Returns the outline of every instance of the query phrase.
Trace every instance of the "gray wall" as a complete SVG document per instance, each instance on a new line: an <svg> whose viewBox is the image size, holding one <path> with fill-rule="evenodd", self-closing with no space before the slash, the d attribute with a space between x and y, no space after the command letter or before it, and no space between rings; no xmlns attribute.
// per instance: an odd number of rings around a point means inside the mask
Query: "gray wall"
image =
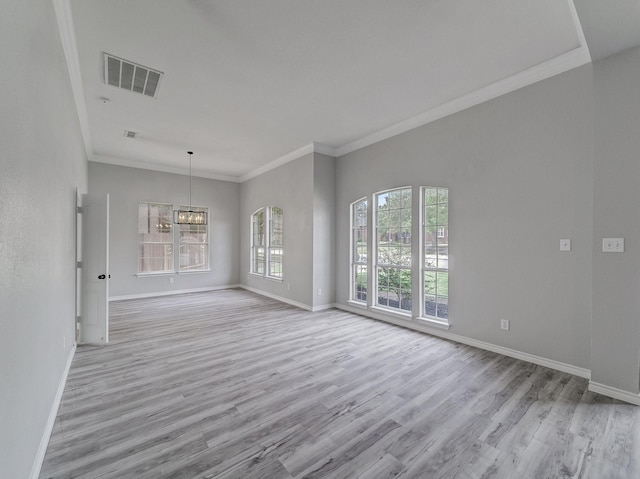
<svg viewBox="0 0 640 479"><path fill-rule="evenodd" d="M75 301L75 214L76 186L83 192L87 187L86 160L66 65L51 1L40 0L25 2L4 2L0 19L0 46L2 62L0 69L0 103L3 109L0 118L0 305L0 477L23 478L29 477L66 364L74 343Z"/></svg>
<svg viewBox="0 0 640 479"><path fill-rule="evenodd" d="M314 297L313 304L314 309L335 303L335 273L334 269L335 261L335 200L336 162L335 158L314 152L313 205L313 292ZM319 288L323 294L318 295Z"/></svg>
<svg viewBox="0 0 640 479"><path fill-rule="evenodd" d="M441 186L450 188L450 320L452 333L584 368L589 368L591 315L593 166L591 137L593 123L592 74L591 65L558 76L341 157L337 162L336 238L336 301L346 305L349 288L349 214L351 202L380 190L403 186ZM560 238L572 238L572 252L559 252ZM500 318L511 320L511 332L500 331Z"/></svg>
<svg viewBox="0 0 640 479"><path fill-rule="evenodd" d="M240 272L242 284L255 289L308 306L313 304L312 290L313 286L312 276L313 268L312 248L313 235L313 154L309 154L247 181L241 184L241 235ZM250 215L258 209L266 206L277 206L283 209L284 246L283 281L269 279L250 274Z"/></svg>
<svg viewBox="0 0 640 479"><path fill-rule="evenodd" d="M594 292L593 301L592 381L635 393L639 391L640 314L640 221L638 216L640 198L640 49L634 49L608 58L594 64L594 93L595 103L594 140L594 199L593 278ZM625 253L602 253L602 237L625 237Z"/></svg>
<svg viewBox="0 0 640 479"><path fill-rule="evenodd" d="M242 183L241 229L242 233L241 266L242 284L270 295L285 299L309 309L320 309L333 305L335 299L334 270L335 246L335 180L336 162L335 158L317 153L310 153ZM258 208L276 205L283 208L284 222L284 252L283 280L279 281L250 274L250 217Z"/></svg>
<svg viewBox="0 0 640 479"><path fill-rule="evenodd" d="M240 185L236 183L194 177L192 188L193 206L209 206L210 262L210 272L138 277L138 202L170 203L177 207L189 203L189 176L90 162L89 167L89 188L92 193L101 194L110 193L110 297L117 297L161 293L239 284L239 251Z"/></svg>

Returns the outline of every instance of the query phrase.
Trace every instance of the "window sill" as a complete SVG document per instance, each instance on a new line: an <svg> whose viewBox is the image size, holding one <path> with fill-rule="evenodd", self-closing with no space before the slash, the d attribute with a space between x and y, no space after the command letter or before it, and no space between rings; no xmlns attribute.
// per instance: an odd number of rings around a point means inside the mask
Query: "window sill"
<svg viewBox="0 0 640 479"><path fill-rule="evenodd" d="M450 329L450 325L448 321L440 318L432 317L418 317L414 318L416 323L431 327L434 327L439 329L448 330Z"/></svg>
<svg viewBox="0 0 640 479"><path fill-rule="evenodd" d="M407 311L408 312L402 312L395 310L378 306L371 306L369 309L372 311L383 314L400 319L411 321L412 319L411 312Z"/></svg>
<svg viewBox="0 0 640 479"><path fill-rule="evenodd" d="M257 273L249 272L249 276L265 279L281 283L283 282L283 278L278 278Z"/></svg>
<svg viewBox="0 0 640 479"><path fill-rule="evenodd" d="M367 309L367 305L365 302L361 302L353 300L346 300L347 304L351 306L365 310Z"/></svg>
<svg viewBox="0 0 640 479"><path fill-rule="evenodd" d="M212 271L209 269L205 269L207 270L203 270L185 271L178 271L177 274L181 275L185 274L190 275L190 274L207 273Z"/></svg>
<svg viewBox="0 0 640 479"><path fill-rule="evenodd" d="M170 272L163 272L137 273L135 276L143 278L144 277L155 277L168 276L172 276L176 274L176 272L172 271Z"/></svg>

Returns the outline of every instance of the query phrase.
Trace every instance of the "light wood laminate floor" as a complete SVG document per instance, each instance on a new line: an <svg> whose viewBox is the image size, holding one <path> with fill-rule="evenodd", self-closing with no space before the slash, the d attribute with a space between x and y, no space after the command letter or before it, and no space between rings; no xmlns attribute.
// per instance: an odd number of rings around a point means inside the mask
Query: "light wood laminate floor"
<svg viewBox="0 0 640 479"><path fill-rule="evenodd" d="M311 313L239 289L111 303L111 343L105 347L82 346L76 351L40 478L269 478L507 478L640 478L640 408L588 392L586 379L336 310Z"/></svg>

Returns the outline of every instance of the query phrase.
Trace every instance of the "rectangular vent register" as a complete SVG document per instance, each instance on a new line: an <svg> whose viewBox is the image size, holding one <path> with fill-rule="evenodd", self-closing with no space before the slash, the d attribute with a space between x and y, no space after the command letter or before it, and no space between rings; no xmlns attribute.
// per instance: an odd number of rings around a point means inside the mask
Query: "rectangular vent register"
<svg viewBox="0 0 640 479"><path fill-rule="evenodd" d="M105 83L120 88L145 95L156 99L163 73L108 54L104 52Z"/></svg>

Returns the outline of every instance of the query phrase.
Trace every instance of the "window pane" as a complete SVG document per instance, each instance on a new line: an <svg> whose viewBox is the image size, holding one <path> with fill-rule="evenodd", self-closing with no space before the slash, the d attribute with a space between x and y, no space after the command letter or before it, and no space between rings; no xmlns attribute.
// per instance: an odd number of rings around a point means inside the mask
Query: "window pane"
<svg viewBox="0 0 640 479"><path fill-rule="evenodd" d="M180 225L179 242L180 247L179 258L179 271L194 271L209 270L209 264L208 225L195 225L184 224ZM202 211L208 213L208 208L204 207L180 205L180 209L185 210Z"/></svg>
<svg viewBox="0 0 640 479"><path fill-rule="evenodd" d="M282 209L277 207L271 207L270 228L270 246L282 246L283 242L283 218Z"/></svg>
<svg viewBox="0 0 640 479"><path fill-rule="evenodd" d="M172 205L151 203L139 203L138 212L138 273L147 273L172 272L174 269L172 251L173 239L172 226Z"/></svg>
<svg viewBox="0 0 640 479"><path fill-rule="evenodd" d="M377 304L393 308L411 311L411 269L405 269L381 267L378 270L377 276L378 292Z"/></svg>
<svg viewBox="0 0 640 479"><path fill-rule="evenodd" d="M424 315L448 319L448 272L449 260L448 255L449 251L448 206L448 190L444 188L425 188L423 192L424 204L424 223L423 227L424 255Z"/></svg>
<svg viewBox="0 0 640 479"><path fill-rule="evenodd" d="M260 274L265 274L265 252L264 248L256 248L254 255L253 268L253 272Z"/></svg>
<svg viewBox="0 0 640 479"><path fill-rule="evenodd" d="M361 301L367 301L367 265L355 265L355 282L353 290L354 292L354 299Z"/></svg>
<svg viewBox="0 0 640 479"><path fill-rule="evenodd" d="M446 204L440 204L439 206L438 204L437 224L440 225L447 225L448 223L448 205Z"/></svg>
<svg viewBox="0 0 640 479"><path fill-rule="evenodd" d="M280 278L282 277L283 252L282 248L270 248L269 274L269 276Z"/></svg>
<svg viewBox="0 0 640 479"><path fill-rule="evenodd" d="M438 202L438 190L435 188L425 188L424 191L424 200L426 205L430 205L435 204Z"/></svg>
<svg viewBox="0 0 640 479"><path fill-rule="evenodd" d="M377 207L376 218L377 242L376 246L377 272L377 304L402 310L411 310L411 287L412 241L411 233L412 223L412 188L403 188L378 194L376 200Z"/></svg>
<svg viewBox="0 0 640 479"><path fill-rule="evenodd" d="M426 206L425 209L425 224L428 226L435 226L437 223L437 206Z"/></svg>
<svg viewBox="0 0 640 479"><path fill-rule="evenodd" d="M367 216L368 202L366 198L353 203L351 207L352 243L352 255L351 260L352 264L351 271L351 300L367 302L367 263L368 259L367 230Z"/></svg>
<svg viewBox="0 0 640 479"><path fill-rule="evenodd" d="M181 244L180 249L180 271L189 271L208 270L208 245L198 244Z"/></svg>

